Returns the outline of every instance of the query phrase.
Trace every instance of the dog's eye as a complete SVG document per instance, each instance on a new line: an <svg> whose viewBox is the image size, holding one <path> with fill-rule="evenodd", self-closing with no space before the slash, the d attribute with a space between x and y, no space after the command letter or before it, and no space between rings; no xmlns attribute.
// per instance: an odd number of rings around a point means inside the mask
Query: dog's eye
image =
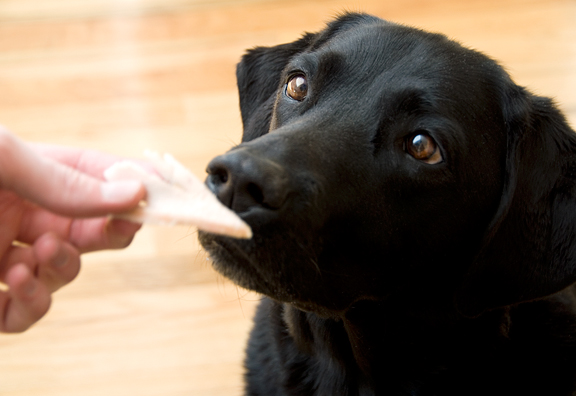
<svg viewBox="0 0 576 396"><path fill-rule="evenodd" d="M286 89L286 95L295 100L300 101L304 100L306 98L308 91L308 85L306 77L302 74L298 74L290 78L287 84Z"/></svg>
<svg viewBox="0 0 576 396"><path fill-rule="evenodd" d="M426 133L422 132L411 135L406 141L405 147L407 152L413 157L418 160L430 164L437 164L443 161L443 157L437 144L432 137L431 137Z"/></svg>

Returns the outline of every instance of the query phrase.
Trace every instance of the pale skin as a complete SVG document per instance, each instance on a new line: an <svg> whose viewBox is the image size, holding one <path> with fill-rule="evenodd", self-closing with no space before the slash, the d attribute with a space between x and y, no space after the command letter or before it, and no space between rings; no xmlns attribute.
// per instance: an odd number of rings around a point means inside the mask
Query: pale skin
<svg viewBox="0 0 576 396"><path fill-rule="evenodd" d="M73 280L80 271L80 254L92 251L123 248L129 245L141 225L119 220L111 220L109 214L119 213L135 208L145 195L144 185L137 181L105 182L102 178L103 171L121 158L93 151L62 147L29 144L17 138L5 129L0 127L0 281L7 286L0 293L0 332L21 332L26 330L46 314L50 306L52 293Z"/></svg>

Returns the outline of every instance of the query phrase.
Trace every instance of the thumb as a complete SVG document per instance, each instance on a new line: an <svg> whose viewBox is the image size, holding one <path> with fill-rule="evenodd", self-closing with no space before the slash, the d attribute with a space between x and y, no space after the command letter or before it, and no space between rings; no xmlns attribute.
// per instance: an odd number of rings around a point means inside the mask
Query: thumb
<svg viewBox="0 0 576 396"><path fill-rule="evenodd" d="M145 194L144 186L140 182L132 181L104 182L46 157L40 156L25 143L6 131L0 129L0 187L13 191L22 197L58 214L74 217L90 217L125 211L135 207Z"/></svg>

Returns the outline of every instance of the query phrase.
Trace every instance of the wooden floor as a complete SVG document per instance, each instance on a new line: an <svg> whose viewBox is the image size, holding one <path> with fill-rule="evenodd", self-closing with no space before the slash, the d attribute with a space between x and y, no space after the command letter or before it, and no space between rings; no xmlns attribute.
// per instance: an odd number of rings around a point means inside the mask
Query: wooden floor
<svg viewBox="0 0 576 396"><path fill-rule="evenodd" d="M25 139L104 150L121 155L139 157L146 148L172 153L202 178L207 161L239 141L241 130L233 70L244 49L256 45L272 45L297 39L304 30L315 31L341 10L365 11L395 21L441 32L500 60L520 83L540 94L555 97L574 126L576 122L576 2L572 0L353 0L345 1L277 0L0 0L0 122ZM0 335L0 396L120 396L241 395L242 352L258 297L234 286L215 273L197 243L194 229L146 227L140 232L132 246L124 251L87 254L79 279L56 294L54 305L45 319L24 335Z"/></svg>

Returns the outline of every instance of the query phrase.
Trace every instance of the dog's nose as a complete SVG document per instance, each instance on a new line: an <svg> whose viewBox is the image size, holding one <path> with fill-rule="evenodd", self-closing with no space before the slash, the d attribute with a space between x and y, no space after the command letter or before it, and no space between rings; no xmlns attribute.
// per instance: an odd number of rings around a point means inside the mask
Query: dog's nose
<svg viewBox="0 0 576 396"><path fill-rule="evenodd" d="M241 213L256 207L277 210L283 206L290 191L288 174L285 168L276 162L259 155L251 153L247 148L239 148L215 158L207 166L208 177L206 182L208 186L217 196L221 202L236 212Z"/></svg>

